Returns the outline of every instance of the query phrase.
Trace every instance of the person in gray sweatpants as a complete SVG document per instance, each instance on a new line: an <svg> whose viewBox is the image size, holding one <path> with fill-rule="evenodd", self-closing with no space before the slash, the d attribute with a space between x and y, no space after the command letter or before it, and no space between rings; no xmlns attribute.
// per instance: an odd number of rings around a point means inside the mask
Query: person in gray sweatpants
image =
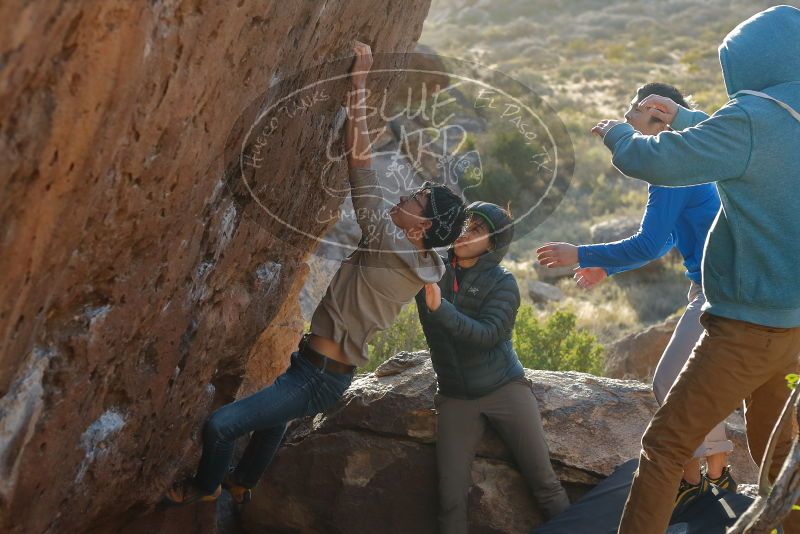
<svg viewBox="0 0 800 534"><path fill-rule="evenodd" d="M445 274L438 284L428 284L416 297L419 316L430 350L438 386L434 401L437 414L437 455L439 482L439 524L441 533L466 533L468 525L467 506L472 460L487 423L494 427L509 448L536 503L548 520L569 507L570 502L552 467L532 382L525 377L524 370L512 346L511 335L520 301L519 289L512 274L499 265L513 238L513 222L509 213L495 204L475 202L467 207L468 220L465 230L448 252Z"/></svg>

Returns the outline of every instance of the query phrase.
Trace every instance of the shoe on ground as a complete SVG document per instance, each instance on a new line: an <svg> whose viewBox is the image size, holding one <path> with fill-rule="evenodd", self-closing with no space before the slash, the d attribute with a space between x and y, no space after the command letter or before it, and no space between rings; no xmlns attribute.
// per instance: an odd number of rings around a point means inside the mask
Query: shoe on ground
<svg viewBox="0 0 800 534"><path fill-rule="evenodd" d="M705 475L701 475L699 484L691 484L682 479L676 497L675 505L673 511L673 517L680 515L688 508L691 503L701 496L710 491L711 485Z"/></svg>

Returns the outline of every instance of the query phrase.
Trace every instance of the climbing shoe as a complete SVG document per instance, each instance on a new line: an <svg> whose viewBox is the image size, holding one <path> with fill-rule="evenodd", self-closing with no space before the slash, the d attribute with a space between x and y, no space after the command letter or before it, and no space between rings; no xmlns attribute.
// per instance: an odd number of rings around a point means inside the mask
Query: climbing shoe
<svg viewBox="0 0 800 534"><path fill-rule="evenodd" d="M680 515L686 510L691 503L711 489L710 481L702 474L699 484L691 484L682 479L679 487L673 511L673 517Z"/></svg>
<svg viewBox="0 0 800 534"><path fill-rule="evenodd" d="M721 475L717 478L713 478L707 477L709 482L718 488L723 489L731 493L737 493L737 484L731 474L730 470L730 466L726 466L723 470Z"/></svg>
<svg viewBox="0 0 800 534"><path fill-rule="evenodd" d="M195 486L192 479L186 479L172 487L167 493L164 498L166 504L174 506L182 506L197 502L214 502L221 494L222 489L219 485L213 494L206 494L199 488Z"/></svg>
<svg viewBox="0 0 800 534"><path fill-rule="evenodd" d="M228 474L222 484L223 488L228 491L234 501L238 504L244 504L250 501L252 497L252 492L250 488L237 484L234 480L231 474Z"/></svg>

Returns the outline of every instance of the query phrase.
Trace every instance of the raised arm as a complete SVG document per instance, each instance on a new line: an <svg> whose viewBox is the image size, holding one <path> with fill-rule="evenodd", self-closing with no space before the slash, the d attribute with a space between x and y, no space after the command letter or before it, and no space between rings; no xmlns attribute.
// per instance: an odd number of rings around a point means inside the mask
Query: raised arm
<svg viewBox="0 0 800 534"><path fill-rule="evenodd" d="M345 136L346 150L349 169L349 180L355 217L362 231L362 236L360 244L372 248L379 248L382 236L381 231L385 211L384 200L378 181L376 172L371 168L371 145L366 114L366 78L372 63L371 49L367 44L356 42L354 48L355 58L351 71L351 89L348 94L346 131Z"/></svg>
<svg viewBox="0 0 800 534"><path fill-rule="evenodd" d="M348 102L346 132L345 138L349 169L362 168L371 168L371 147L366 114L366 99L367 95L366 82L367 75L373 60L370 46L364 43L356 42L354 46L355 59L351 71L351 89L348 95Z"/></svg>
<svg viewBox="0 0 800 534"><path fill-rule="evenodd" d="M746 112L736 104L728 104L709 118L693 126L680 131L664 131L655 136L640 135L628 124L615 121L603 121L593 129L593 133L602 136L605 144L612 152L612 162L623 174L644 180L654 185L673 186L686 186L735 179L743 175L748 166L752 147L752 139L750 133L750 119Z"/></svg>
<svg viewBox="0 0 800 534"><path fill-rule="evenodd" d="M678 131L695 126L701 122L709 118L709 115L700 110L691 110L682 106L678 105L674 119L669 124L673 129Z"/></svg>
<svg viewBox="0 0 800 534"><path fill-rule="evenodd" d="M709 118L709 115L702 111L698 110L693 110L686 108L669 98L661 95L651 94L646 97L638 104L638 108L652 117L669 125L675 130L682 130L696 125Z"/></svg>

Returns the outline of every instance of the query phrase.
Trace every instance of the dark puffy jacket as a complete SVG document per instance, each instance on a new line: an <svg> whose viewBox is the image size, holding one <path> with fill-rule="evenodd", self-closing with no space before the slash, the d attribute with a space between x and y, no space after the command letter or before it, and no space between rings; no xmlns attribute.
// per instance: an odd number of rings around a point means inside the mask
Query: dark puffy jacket
<svg viewBox="0 0 800 534"><path fill-rule="evenodd" d="M494 204L475 202L466 207L468 212L477 212L487 220L492 227L500 230L493 235L495 248L480 257L473 267L464 270L456 293L454 286L455 272L453 264L453 248L449 250L445 263L447 270L439 283L443 302L435 312L430 312L426 305L424 288L416 297L420 320L429 346L440 393L446 396L464 399L472 399L484 396L516 378L524 376L524 371L512 344L512 332L520 301L518 285L513 275L499 264L508 249L513 236L513 227L507 216Z"/></svg>

